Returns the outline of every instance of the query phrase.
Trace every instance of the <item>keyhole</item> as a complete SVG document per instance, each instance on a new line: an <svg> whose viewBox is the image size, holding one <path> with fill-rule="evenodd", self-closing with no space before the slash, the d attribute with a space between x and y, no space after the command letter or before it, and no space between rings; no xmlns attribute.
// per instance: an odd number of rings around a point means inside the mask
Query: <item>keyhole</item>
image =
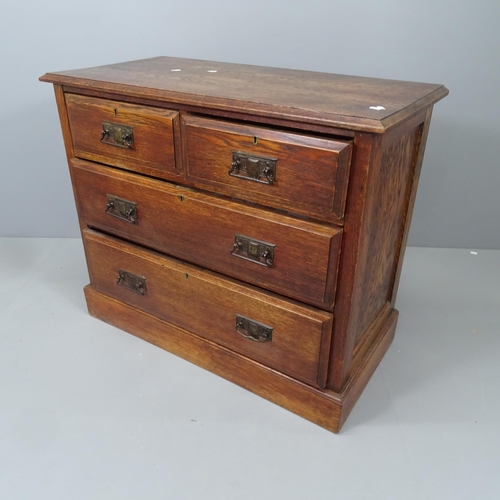
<svg viewBox="0 0 500 500"><path fill-rule="evenodd" d="M180 195L179 194L178 198L182 203L184 200L184 196Z"/></svg>
<svg viewBox="0 0 500 500"><path fill-rule="evenodd" d="M117 115L117 110L118 109L114 108L114 114Z"/></svg>
<svg viewBox="0 0 500 500"><path fill-rule="evenodd" d="M257 145L258 141L257 137L255 136L253 136L253 144L256 145Z"/></svg>

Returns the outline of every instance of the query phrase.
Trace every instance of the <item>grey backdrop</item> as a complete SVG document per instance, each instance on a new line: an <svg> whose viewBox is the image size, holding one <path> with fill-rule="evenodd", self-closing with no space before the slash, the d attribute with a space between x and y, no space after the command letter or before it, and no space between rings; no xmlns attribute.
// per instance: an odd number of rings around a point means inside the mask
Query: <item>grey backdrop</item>
<svg viewBox="0 0 500 500"><path fill-rule="evenodd" d="M44 72L92 66L160 55L167 55L446 84L451 94L435 106L409 243L413 245L500 249L500 171L499 167L500 139L500 38L499 34L500 4L499 0L350 0L336 1L214 0L210 2L190 0L88 0L76 2L69 0L18 2L3 0L0 18L0 66L1 70L0 119L0 236L67 237L79 235L52 87L36 80Z"/></svg>

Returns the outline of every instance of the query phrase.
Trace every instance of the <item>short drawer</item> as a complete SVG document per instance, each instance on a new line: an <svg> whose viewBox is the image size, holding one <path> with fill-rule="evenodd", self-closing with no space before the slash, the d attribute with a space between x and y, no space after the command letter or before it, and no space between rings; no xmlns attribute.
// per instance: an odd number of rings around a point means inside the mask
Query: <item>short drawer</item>
<svg viewBox="0 0 500 500"><path fill-rule="evenodd" d="M272 207L325 220L341 221L344 212L352 145L347 141L334 140L294 133L186 115L182 117L183 152L186 176L189 181L200 186L204 185L233 197L250 200Z"/></svg>
<svg viewBox="0 0 500 500"><path fill-rule="evenodd" d="M160 181L79 160L73 160L71 164L77 205L81 220L88 225L230 276L325 309L331 309L333 305L342 229L309 222L198 192Z"/></svg>
<svg viewBox="0 0 500 500"><path fill-rule="evenodd" d="M331 314L289 301L204 270L89 230L84 230L83 235L91 282L96 290L213 341L243 355L314 385L324 386L332 322Z"/></svg>
<svg viewBox="0 0 500 500"><path fill-rule="evenodd" d="M73 94L65 94L75 156L126 169L166 179L178 179L182 168L181 161L176 161L175 137L179 134L178 112L168 110Z"/></svg>

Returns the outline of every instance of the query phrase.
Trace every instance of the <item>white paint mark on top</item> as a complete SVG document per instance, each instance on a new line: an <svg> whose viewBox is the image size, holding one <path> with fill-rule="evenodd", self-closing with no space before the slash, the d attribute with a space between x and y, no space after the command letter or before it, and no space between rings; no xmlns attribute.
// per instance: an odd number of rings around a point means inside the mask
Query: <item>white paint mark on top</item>
<svg viewBox="0 0 500 500"><path fill-rule="evenodd" d="M374 110L378 111L385 110L386 108L382 106L378 105L380 106L371 106L368 108Z"/></svg>
<svg viewBox="0 0 500 500"><path fill-rule="evenodd" d="M181 69L171 69L171 72L181 72Z"/></svg>
<svg viewBox="0 0 500 500"><path fill-rule="evenodd" d="M208 73L217 73L217 70L207 70Z"/></svg>
<svg viewBox="0 0 500 500"><path fill-rule="evenodd" d="M471 251L470 254L473 255L478 255L478 252L474 251Z"/></svg>

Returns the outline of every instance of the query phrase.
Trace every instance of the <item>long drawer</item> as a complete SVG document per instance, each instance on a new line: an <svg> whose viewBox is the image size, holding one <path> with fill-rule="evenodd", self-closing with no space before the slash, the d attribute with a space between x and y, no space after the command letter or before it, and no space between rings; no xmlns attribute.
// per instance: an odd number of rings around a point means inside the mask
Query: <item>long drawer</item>
<svg viewBox="0 0 500 500"><path fill-rule="evenodd" d="M236 352L314 385L323 386L325 377L332 323L332 314L295 303L217 275L213 273L99 233L91 230L83 230L83 237L92 287L101 292L227 347Z"/></svg>
<svg viewBox="0 0 500 500"><path fill-rule="evenodd" d="M181 174L181 161L176 159L180 146L178 137L179 133L178 112L164 109L66 93L66 101L75 156L162 178L174 180L179 179Z"/></svg>
<svg viewBox="0 0 500 500"><path fill-rule="evenodd" d="M325 220L341 221L343 219L352 146L351 142L296 133L193 116L184 115L181 122L185 171L186 179L195 185L208 187L231 196L254 201L269 206Z"/></svg>
<svg viewBox="0 0 500 500"><path fill-rule="evenodd" d="M76 200L80 218L88 225L224 274L331 311L333 305L342 229L301 220L201 193L160 181L79 160L71 160Z"/></svg>

